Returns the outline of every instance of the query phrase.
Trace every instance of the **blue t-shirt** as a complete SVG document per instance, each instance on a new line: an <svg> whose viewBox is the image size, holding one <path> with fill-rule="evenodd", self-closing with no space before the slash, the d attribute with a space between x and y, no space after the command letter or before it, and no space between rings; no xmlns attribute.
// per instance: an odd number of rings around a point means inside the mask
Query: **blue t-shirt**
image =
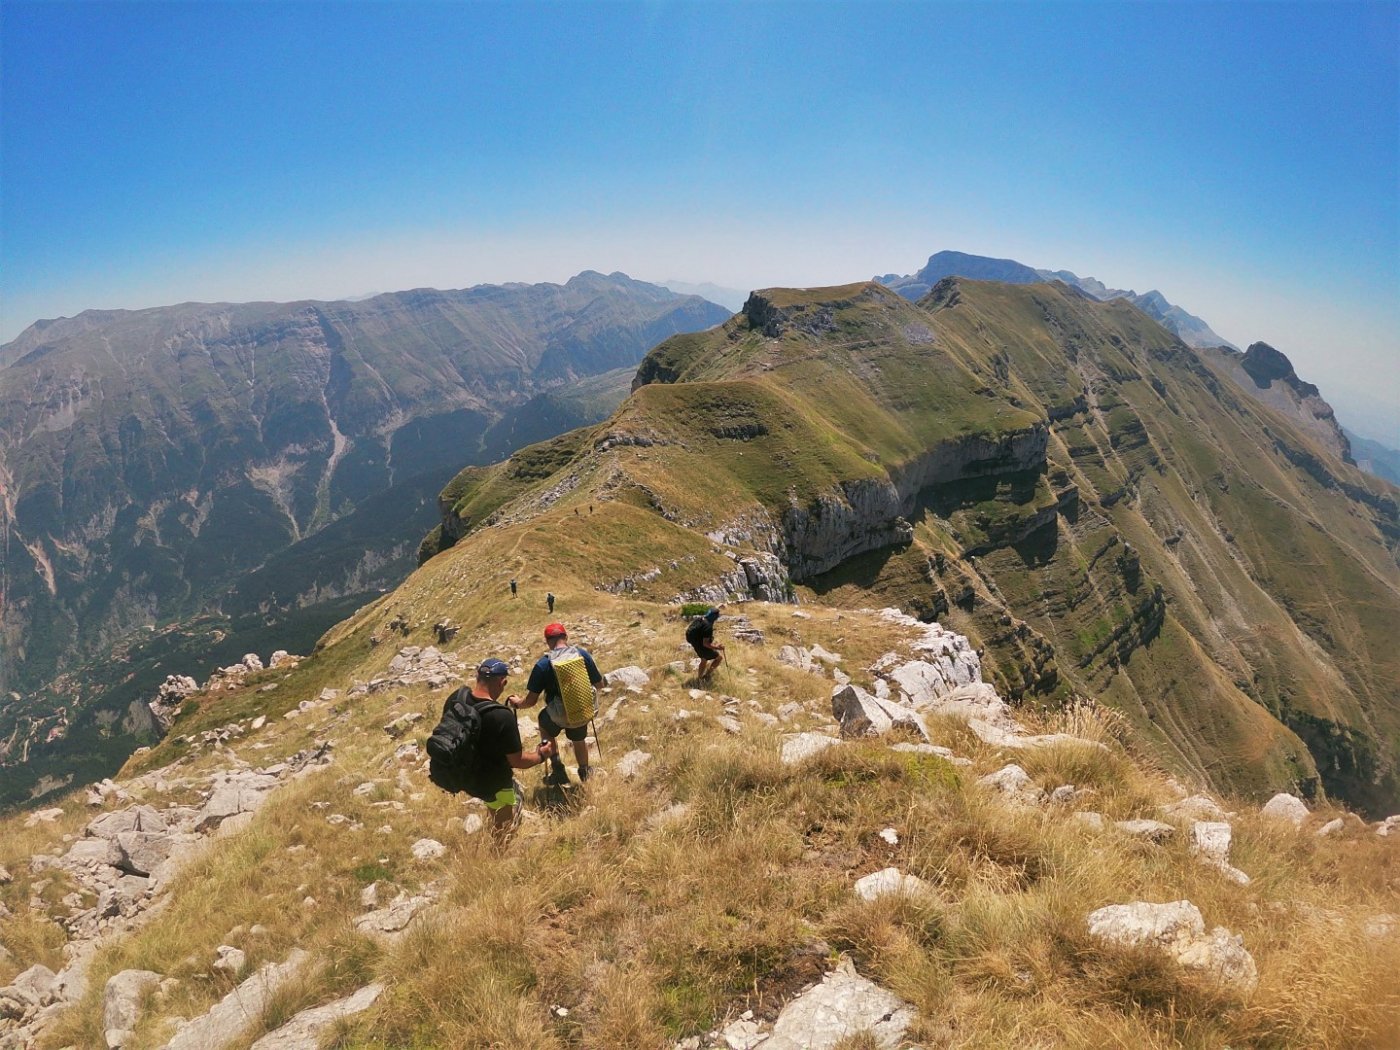
<svg viewBox="0 0 1400 1050"><path fill-rule="evenodd" d="M558 726L568 727L562 699L557 682L557 677L548 655L544 655L532 668L527 685L528 691L542 694L545 700L545 708L551 720ZM596 688L603 680L589 651L579 646L575 646L584 661L587 673L591 682Z"/></svg>

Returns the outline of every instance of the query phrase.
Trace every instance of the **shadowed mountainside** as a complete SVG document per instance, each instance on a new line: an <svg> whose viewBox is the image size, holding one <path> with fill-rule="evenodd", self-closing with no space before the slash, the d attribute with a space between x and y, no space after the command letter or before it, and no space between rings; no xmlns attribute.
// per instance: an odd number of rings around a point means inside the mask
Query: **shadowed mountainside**
<svg viewBox="0 0 1400 1050"><path fill-rule="evenodd" d="M131 737L85 709L104 702L66 672L101 657L138 627L215 612L239 621L257 615L301 637L311 625L344 615L346 598L393 586L412 565L415 537L435 519L433 496L464 462L490 462L524 444L603 417L615 406L638 359L661 338L719 323L730 314L713 304L615 274L582 273L563 284L484 286L458 291L422 289L349 302L192 304L138 311L90 311L73 318L37 323L0 351L0 488L3 570L0 574L0 696L0 765L26 759L26 773L6 771L6 800L45 770L99 776L131 748ZM151 689L170 671L157 663L133 669ZM96 761L94 768L68 769L70 761ZM78 758L62 743L71 734Z"/></svg>

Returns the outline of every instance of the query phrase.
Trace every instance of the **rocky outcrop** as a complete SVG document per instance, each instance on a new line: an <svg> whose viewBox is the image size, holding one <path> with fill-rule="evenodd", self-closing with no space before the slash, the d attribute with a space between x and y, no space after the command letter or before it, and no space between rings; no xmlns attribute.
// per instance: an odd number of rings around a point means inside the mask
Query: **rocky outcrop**
<svg viewBox="0 0 1400 1050"><path fill-rule="evenodd" d="M1131 947L1147 947L1163 951L1185 968L1196 971L1220 983L1244 991L1252 991L1259 978L1253 959L1243 945L1242 938L1218 926L1207 935L1202 914L1190 901L1180 900L1163 904L1141 902L1103 907L1090 914L1087 921L1091 937L1108 943Z"/></svg>
<svg viewBox="0 0 1400 1050"><path fill-rule="evenodd" d="M804 504L792 503L782 514L782 529L787 565L793 581L802 582L827 571L860 553L908 543L912 538L912 519L920 496L930 488L982 477L1044 468L1049 430L1043 423L993 436L970 434L944 441L907 463L891 469L886 478L850 480Z"/></svg>

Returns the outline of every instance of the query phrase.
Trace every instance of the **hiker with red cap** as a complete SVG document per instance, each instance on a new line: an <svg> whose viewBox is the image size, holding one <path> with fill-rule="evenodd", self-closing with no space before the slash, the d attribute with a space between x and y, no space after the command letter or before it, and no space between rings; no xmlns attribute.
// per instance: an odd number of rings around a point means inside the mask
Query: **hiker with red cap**
<svg viewBox="0 0 1400 1050"><path fill-rule="evenodd" d="M550 623L544 631L548 652L537 661L530 673L525 699L513 702L515 709L530 708L544 696L545 706L538 716L539 731L542 740L552 744L562 731L572 743L580 781L586 781L591 773L587 741L587 725L594 715L595 701L594 688L604 681L590 653L582 647L569 645L567 629L561 623ZM547 785L560 786L569 784L568 774L556 748L551 758L551 768L544 781Z"/></svg>

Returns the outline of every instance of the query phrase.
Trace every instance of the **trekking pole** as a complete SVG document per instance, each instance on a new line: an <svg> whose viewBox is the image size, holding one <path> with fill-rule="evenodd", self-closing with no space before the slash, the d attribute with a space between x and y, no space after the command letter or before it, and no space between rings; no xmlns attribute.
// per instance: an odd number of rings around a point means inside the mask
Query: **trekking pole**
<svg viewBox="0 0 1400 1050"><path fill-rule="evenodd" d="M599 757L601 757L601 747L599 742L596 724L596 718L589 720L593 730L594 740L594 746L598 753Z"/></svg>

